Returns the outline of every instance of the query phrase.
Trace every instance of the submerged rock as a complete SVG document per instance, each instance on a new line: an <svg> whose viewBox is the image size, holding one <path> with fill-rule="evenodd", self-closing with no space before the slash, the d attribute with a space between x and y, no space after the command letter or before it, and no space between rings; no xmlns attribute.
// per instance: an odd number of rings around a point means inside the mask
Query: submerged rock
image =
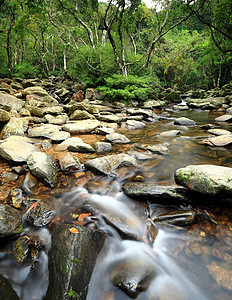
<svg viewBox="0 0 232 300"><path fill-rule="evenodd" d="M76 298L82 300L86 299L88 287L94 266L105 241L105 235L103 231L95 229L90 229L83 227L65 224L61 225L56 225L52 230L52 246L49 252L49 286L45 299L47 300L66 299L68 292L72 291Z"/></svg>
<svg viewBox="0 0 232 300"><path fill-rule="evenodd" d="M218 147L229 146L232 142L232 135L220 135L215 137L209 138L207 138L200 141L200 144L204 144L206 145Z"/></svg>
<svg viewBox="0 0 232 300"><path fill-rule="evenodd" d="M184 211L178 210L174 210L172 211L166 212L158 215L153 218L153 222L158 223L173 225L178 226L188 226L194 223L196 218L197 213L195 211L191 210L182 210Z"/></svg>
<svg viewBox="0 0 232 300"><path fill-rule="evenodd" d="M20 213L15 209L11 207L8 205L0 204L0 238L4 237L8 237L8 236L20 234L22 230L22 222Z"/></svg>
<svg viewBox="0 0 232 300"><path fill-rule="evenodd" d="M195 126L196 124L196 122L188 118L184 117L179 117L181 118L177 118L174 122L175 125L188 126Z"/></svg>
<svg viewBox="0 0 232 300"><path fill-rule="evenodd" d="M85 165L87 169L93 170L105 174L103 175L112 176L117 176L116 172L115 174L116 169L117 169L123 166L129 166L138 167L138 165L136 159L126 154L118 154L116 155L111 155L93 159L86 162Z"/></svg>
<svg viewBox="0 0 232 300"><path fill-rule="evenodd" d="M225 193L232 193L232 168L225 167L213 165L190 165L186 167L176 170L175 175L175 181L179 184L184 186L191 190L204 194L208 194L215 195L220 192Z"/></svg>
<svg viewBox="0 0 232 300"><path fill-rule="evenodd" d="M145 144L147 145L143 144L138 144L137 142L134 146L139 149L144 150L148 150L153 153L161 155L164 155L168 154L169 151L168 146L166 143L162 144L155 145Z"/></svg>
<svg viewBox="0 0 232 300"><path fill-rule="evenodd" d="M212 277L217 283L220 286L227 289L228 290L232 291L232 280L231 282L232 275L232 271L225 268L219 265L215 262L211 263L213 264L207 265L207 268L209 272Z"/></svg>

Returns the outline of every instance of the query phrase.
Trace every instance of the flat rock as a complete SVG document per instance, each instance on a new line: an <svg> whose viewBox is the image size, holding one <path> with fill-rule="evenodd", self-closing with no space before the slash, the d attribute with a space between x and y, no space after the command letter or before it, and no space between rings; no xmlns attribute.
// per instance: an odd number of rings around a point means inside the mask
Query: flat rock
<svg viewBox="0 0 232 300"><path fill-rule="evenodd" d="M208 132L206 133L209 133L217 136L224 135L232 135L232 132L228 131L229 130L219 129L210 129L206 131Z"/></svg>
<svg viewBox="0 0 232 300"><path fill-rule="evenodd" d="M112 151L112 145L110 143L106 142L95 142L94 144L94 148L97 154L102 154L107 153L111 151Z"/></svg>
<svg viewBox="0 0 232 300"><path fill-rule="evenodd" d="M81 142L76 142L74 143L73 143L66 148L70 151L71 151L83 153L92 153L96 151L89 145L89 144Z"/></svg>
<svg viewBox="0 0 232 300"><path fill-rule="evenodd" d="M28 120L27 120L23 118L18 118L12 117L8 123L4 126L1 133L2 139L5 139L10 136L24 136L24 131L25 133L28 127Z"/></svg>
<svg viewBox="0 0 232 300"><path fill-rule="evenodd" d="M119 116L113 115L100 115L96 117L98 118L97 119L101 121L108 122L120 123L121 119Z"/></svg>
<svg viewBox="0 0 232 300"><path fill-rule="evenodd" d="M101 126L103 127L98 127L95 132L97 134L101 135L105 135L110 134L115 132L116 131L112 128L108 127L105 127Z"/></svg>
<svg viewBox="0 0 232 300"><path fill-rule="evenodd" d="M219 192L232 194L232 168L225 167L213 165L190 165L186 167L176 170L175 175L175 182L191 190L204 194L217 195Z"/></svg>
<svg viewBox="0 0 232 300"><path fill-rule="evenodd" d="M76 143L83 143L82 139L78 137L73 137L69 138L64 141L60 144L56 146L55 151L63 151L67 150L68 146L69 146Z"/></svg>
<svg viewBox="0 0 232 300"><path fill-rule="evenodd" d="M73 123L63 125L62 128L63 130L68 132L71 134L81 134L90 133L95 130L99 125L100 127L100 122L96 120L80 120L82 121L77 121Z"/></svg>
<svg viewBox="0 0 232 300"><path fill-rule="evenodd" d="M154 112L150 109L145 109L129 108L128 110L127 108L127 113L130 115L143 115L144 118L152 118L156 116Z"/></svg>
<svg viewBox="0 0 232 300"><path fill-rule="evenodd" d="M61 129L60 126L49 124L44 124L46 125L36 126L38 127L33 127L28 130L28 137L39 137L50 138L52 133L57 132Z"/></svg>
<svg viewBox="0 0 232 300"><path fill-rule="evenodd" d="M172 130L168 131L165 131L161 133L158 134L159 137L174 137L179 134L180 134L180 131L178 130Z"/></svg>
<svg viewBox="0 0 232 300"><path fill-rule="evenodd" d="M223 115L219 117L215 118L215 122L231 122L232 120L232 115L230 114L226 114L224 115Z"/></svg>
<svg viewBox="0 0 232 300"><path fill-rule="evenodd" d="M175 125L188 126L195 126L196 124L196 122L188 118L184 117L179 117L181 118L177 118L174 122Z"/></svg>
<svg viewBox="0 0 232 300"><path fill-rule="evenodd" d="M0 155L4 158L11 161L18 162L26 162L29 155L36 151L37 151L36 147L33 145L24 141L24 139L19 139L19 137L11 136L10 137L4 140L0 143Z"/></svg>
<svg viewBox="0 0 232 300"><path fill-rule="evenodd" d="M32 95L30 94L36 95L41 97L50 95L41 87L39 86L33 86L31 87L25 88L24 90L27 94Z"/></svg>
<svg viewBox="0 0 232 300"><path fill-rule="evenodd" d="M24 103L25 102L19 99L14 96L6 94L0 93L0 105L5 106L11 107L10 108L18 111L23 107Z"/></svg>
<svg viewBox="0 0 232 300"><path fill-rule="evenodd" d="M138 160L153 160L158 158L157 154L155 154L148 152L143 152L130 150L126 152L128 153L126 154L128 154Z"/></svg>
<svg viewBox="0 0 232 300"><path fill-rule="evenodd" d="M56 170L55 166L51 157L51 156L45 153L39 152L34 152L28 157L27 162L30 172L36 177L45 181L48 185L52 187L55 185L57 177Z"/></svg>
<svg viewBox="0 0 232 300"><path fill-rule="evenodd" d="M117 133L113 133L111 134L107 134L105 137L105 141L110 141L108 142L122 144L130 143L130 140L125 136L121 134Z"/></svg>
<svg viewBox="0 0 232 300"><path fill-rule="evenodd" d="M7 123L10 119L11 118L11 114L7 111L2 109L0 109L0 123Z"/></svg>
<svg viewBox="0 0 232 300"><path fill-rule="evenodd" d="M127 120L126 123L126 127L128 130L132 130L141 129L145 127L145 124L142 122L134 120Z"/></svg>
<svg viewBox="0 0 232 300"><path fill-rule="evenodd" d="M79 162L78 158L74 157L68 152L60 152L58 155L59 164L61 169L63 173L69 173L78 170L82 169L82 167L80 161Z"/></svg>
<svg viewBox="0 0 232 300"><path fill-rule="evenodd" d="M86 111L78 110L79 109L75 110L72 114L71 113L70 120L80 120L91 119L95 119L95 117Z"/></svg>
<svg viewBox="0 0 232 300"><path fill-rule="evenodd" d="M155 145L145 144L140 144L136 143L134 146L138 149L144 150L148 150L153 153L161 155L165 155L168 154L169 151L168 146L167 144L159 144Z"/></svg>
<svg viewBox="0 0 232 300"><path fill-rule="evenodd" d="M50 134L50 138L52 141L53 142L62 142L66 140L71 137L70 133L68 132L60 131L56 131Z"/></svg>
<svg viewBox="0 0 232 300"><path fill-rule="evenodd" d="M232 275L232 271L227 269L227 268L221 266L216 262L212 262L212 264L207 265L208 272L217 283L220 286L227 289L227 290L232 291L232 280L231 282Z"/></svg>
<svg viewBox="0 0 232 300"><path fill-rule="evenodd" d="M221 135L219 136L214 137L210 138L207 138L200 141L200 144L202 144L218 147L229 146L232 142L232 135Z"/></svg>
<svg viewBox="0 0 232 300"><path fill-rule="evenodd" d="M0 204L0 238L7 237L12 235L16 235L20 233L21 230L22 232L22 223L21 216L18 210L9 206L10 205Z"/></svg>
<svg viewBox="0 0 232 300"><path fill-rule="evenodd" d="M115 170L123 166L129 166L138 167L138 165L136 159L127 154L118 154L116 155L105 156L103 157L97 158L90 160L85 163L86 168L95 171L102 173L105 175L114 177L118 175L116 174Z"/></svg>

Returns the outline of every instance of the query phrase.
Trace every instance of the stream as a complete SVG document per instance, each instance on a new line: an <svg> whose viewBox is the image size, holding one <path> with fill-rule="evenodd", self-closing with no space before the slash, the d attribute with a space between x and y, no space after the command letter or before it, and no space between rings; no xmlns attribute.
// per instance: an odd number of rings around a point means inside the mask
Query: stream
<svg viewBox="0 0 232 300"><path fill-rule="evenodd" d="M61 200L70 207L76 206L79 199L88 194L90 203L98 212L90 223L106 232L108 237L95 265L88 291L87 300L121 300L135 298L141 300L201 300L212 299L229 300L232 296L232 215L231 202L215 203L202 203L197 201L193 203L151 203L144 198L144 203L140 203L126 196L121 190L121 185L137 174L128 169L127 171L119 171L119 178L96 177L91 191L85 187L74 186L70 192L63 195ZM133 142L144 144L167 143L170 152L156 160L141 161L141 173L146 182L152 182L161 185L171 185L175 184L173 175L176 169L190 164L209 164L232 167L232 150L229 148L204 146L198 143L199 139L210 135L199 126L210 123L215 124L214 120L219 114L214 112L202 111L170 112L172 117L186 116L196 121L198 126L193 127L177 126L169 119L147 124L145 129L129 131L120 130ZM19 268L11 258L11 245L0 249L0 274L8 278L17 294L24 300L37 299L43 299L48 285L48 276L52 276L48 270L48 253L50 246L51 238L48 229L44 228L38 232L46 241L46 246L36 261L35 273L26 262ZM147 231L147 218L174 210L189 210L197 211L197 220L192 226L185 227L163 224L155 224L158 230L153 242L146 239ZM138 240L122 238L116 229L107 222L108 218L116 220L125 228L136 233ZM169 138L158 137L158 133L175 129L180 130L180 134L175 137ZM231 124L221 123L216 126L230 131ZM119 145L115 148L117 153L124 153L126 146ZM65 218L61 208L58 214L60 219ZM125 287L120 284L121 280L125 281Z"/></svg>

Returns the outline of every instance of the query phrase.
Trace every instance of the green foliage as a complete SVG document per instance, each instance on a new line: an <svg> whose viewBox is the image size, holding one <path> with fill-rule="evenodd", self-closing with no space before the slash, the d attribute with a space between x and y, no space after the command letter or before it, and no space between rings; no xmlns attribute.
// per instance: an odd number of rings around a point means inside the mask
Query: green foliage
<svg viewBox="0 0 232 300"><path fill-rule="evenodd" d="M70 286L70 288L67 294L68 297L72 299L76 297L77 295L77 294L72 288L72 286Z"/></svg>
<svg viewBox="0 0 232 300"><path fill-rule="evenodd" d="M98 87L98 90L102 92L104 100L110 101L124 101L128 103L133 100L141 102L142 101L146 101L154 93L159 91L159 84L158 80L152 77L139 77L135 75L130 75L125 77L116 74L111 77L106 78L105 82L105 86Z"/></svg>
<svg viewBox="0 0 232 300"><path fill-rule="evenodd" d="M14 73L16 77L23 78L29 78L36 77L39 72L38 68L31 65L28 63L26 62L15 66L15 71Z"/></svg>

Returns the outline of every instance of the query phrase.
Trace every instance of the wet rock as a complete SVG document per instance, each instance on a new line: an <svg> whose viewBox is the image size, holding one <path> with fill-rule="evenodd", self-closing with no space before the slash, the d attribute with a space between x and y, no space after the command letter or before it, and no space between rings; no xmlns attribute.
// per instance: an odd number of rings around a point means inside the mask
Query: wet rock
<svg viewBox="0 0 232 300"><path fill-rule="evenodd" d="M126 123L126 127L128 130L132 130L141 129L145 127L145 124L142 122L134 120L127 120Z"/></svg>
<svg viewBox="0 0 232 300"><path fill-rule="evenodd" d="M113 122L118 124L119 122L120 124L121 118L119 116L115 115L110 115L111 114L107 115L101 115L97 116L97 119L101 121L108 122Z"/></svg>
<svg viewBox="0 0 232 300"><path fill-rule="evenodd" d="M231 282L232 275L232 271L225 268L219 265L215 262L211 263L213 264L207 265L207 268L209 272L212 277L217 283L220 286L227 289L228 290L232 291L232 280Z"/></svg>
<svg viewBox="0 0 232 300"><path fill-rule="evenodd" d="M7 172L3 174L2 173L1 178L2 178L7 181L10 182L15 182L18 178L18 174L11 172Z"/></svg>
<svg viewBox="0 0 232 300"><path fill-rule="evenodd" d="M13 250L13 254L15 258L17 263L19 264L24 262L27 257L27 256L29 252L29 248L28 243L29 241L27 237L23 236L23 237L18 238L14 244Z"/></svg>
<svg viewBox="0 0 232 300"><path fill-rule="evenodd" d="M82 169L82 167L80 161L79 162L78 158L72 156L69 152L64 152L66 153L60 153L58 154L58 158L61 169L63 173L67 173Z"/></svg>
<svg viewBox="0 0 232 300"><path fill-rule="evenodd" d="M154 202L173 201L171 202L186 200L188 197L188 190L184 188L175 186L160 186L153 183L134 182L130 182L125 184L124 184L122 188L123 192L128 196L139 200L148 200L152 203Z"/></svg>
<svg viewBox="0 0 232 300"><path fill-rule="evenodd" d="M51 134L55 132L58 132L61 128L59 126L50 124L46 124L44 125L30 128L28 131L28 137L34 137L32 138L39 137L50 138Z"/></svg>
<svg viewBox="0 0 232 300"><path fill-rule="evenodd" d="M156 116L152 110L150 109L141 109L133 108L129 108L128 110L127 108L127 113L130 115L143 115L144 118L152 118Z"/></svg>
<svg viewBox="0 0 232 300"><path fill-rule="evenodd" d="M96 120L80 120L82 121L77 121L73 123L63 125L62 128L63 130L68 132L72 134L83 134L90 133L94 130L99 126L100 126L100 122Z"/></svg>
<svg viewBox="0 0 232 300"><path fill-rule="evenodd" d="M137 142L134 146L139 149L144 150L148 150L153 153L161 155L165 155L168 154L169 150L167 145L166 143L164 144L153 145L145 144L147 145L141 144L137 144Z"/></svg>
<svg viewBox="0 0 232 300"><path fill-rule="evenodd" d="M153 222L158 223L173 225L178 226L188 226L194 223L196 218L197 213L195 211L191 210L182 210L184 211L178 210L173 210L175 211L171 211L164 213L158 215L153 218Z"/></svg>
<svg viewBox="0 0 232 300"><path fill-rule="evenodd" d="M106 127L101 127L97 128L95 132L94 133L101 135L105 135L110 134L115 132L113 128L108 127L104 126Z"/></svg>
<svg viewBox="0 0 232 300"><path fill-rule="evenodd" d="M97 154L102 154L107 153L111 151L112 151L112 145L110 143L104 142L95 142L94 144L94 148Z"/></svg>
<svg viewBox="0 0 232 300"><path fill-rule="evenodd" d="M94 266L105 241L105 233L96 229L89 229L84 227L68 225L56 225L52 230L52 246L49 252L49 285L46 297L44 298L47 300L64 299L70 290L74 291L77 298L81 300L87 299L86 298L88 287Z"/></svg>
<svg viewBox="0 0 232 300"><path fill-rule="evenodd" d="M73 143L66 148L70 151L71 151L83 153L92 153L96 151L88 144L86 143L74 142L76 143Z"/></svg>
<svg viewBox="0 0 232 300"><path fill-rule="evenodd" d="M200 128L208 130L209 129L214 129L215 127L215 125L211 124L203 124L205 125L201 125Z"/></svg>
<svg viewBox="0 0 232 300"><path fill-rule="evenodd" d="M18 118L12 117L8 123L4 126L1 133L2 139L5 139L10 136L24 136L24 131L25 133L28 127L28 122L26 119L22 118Z"/></svg>
<svg viewBox="0 0 232 300"><path fill-rule="evenodd" d="M130 142L130 140L125 136L121 134L117 133L110 133L112 134L108 134L105 136L105 140L109 142L114 143L125 144Z"/></svg>
<svg viewBox="0 0 232 300"><path fill-rule="evenodd" d="M0 274L0 291L1 299L4 300L19 300L19 298L16 293L13 289L8 280Z"/></svg>
<svg viewBox="0 0 232 300"><path fill-rule="evenodd" d="M231 122L232 120L232 115L228 114L229 115L223 115L219 117L215 118L215 122Z"/></svg>
<svg viewBox="0 0 232 300"><path fill-rule="evenodd" d="M7 199L7 203L11 206L13 206L15 208L20 208L22 204L23 200L22 190L20 189L13 189L15 190L11 190L8 195Z"/></svg>
<svg viewBox="0 0 232 300"><path fill-rule="evenodd" d="M6 123L10 120L11 116L11 114L7 111L0 108L0 123Z"/></svg>
<svg viewBox="0 0 232 300"><path fill-rule="evenodd" d="M0 155L4 158L11 161L18 162L26 162L29 155L37 150L35 146L29 143L25 142L23 138L18 137L14 136L11 136L1 142L0 145Z"/></svg>
<svg viewBox="0 0 232 300"><path fill-rule="evenodd" d="M55 215L55 208L52 202L48 200L40 199L36 199L36 198L32 200L34 201L38 201L34 203L37 204L29 211L24 215L25 220L29 222L30 224L38 227L45 226L51 222ZM32 199L28 199L29 202Z"/></svg>
<svg viewBox="0 0 232 300"><path fill-rule="evenodd" d="M202 144L218 147L229 146L232 142L232 135L221 135L219 136L214 137L210 138L207 138L200 141L200 144Z"/></svg>
<svg viewBox="0 0 232 300"><path fill-rule="evenodd" d="M131 151L127 151L127 155L128 154L138 160L152 160L157 159L158 156L155 154L148 152L142 152L130 150Z"/></svg>
<svg viewBox="0 0 232 300"><path fill-rule="evenodd" d="M169 130L171 131L166 131L159 134L157 135L160 137L174 137L179 134L180 134L180 131L178 130Z"/></svg>
<svg viewBox="0 0 232 300"><path fill-rule="evenodd" d="M85 163L86 168L95 171L102 173L105 175L110 176L117 176L116 172L115 174L116 169L117 169L123 166L127 166L138 167L138 165L136 159L135 159L129 155L125 154L116 154L118 155L113 155L101 157L102 158L97 158L90 160Z"/></svg>
<svg viewBox="0 0 232 300"><path fill-rule="evenodd" d="M25 102L19 99L14 96L6 94L0 93L0 105L10 107L10 108L18 111L23 107L24 103Z"/></svg>
<svg viewBox="0 0 232 300"><path fill-rule="evenodd" d="M190 119L185 117L180 117L182 118L177 118L174 122L175 125L188 126L195 126L196 124L196 122Z"/></svg>
<svg viewBox="0 0 232 300"><path fill-rule="evenodd" d="M39 152L34 152L28 157L27 162L29 168L32 174L36 177L45 181L48 185L52 187L55 185L57 178L56 169L52 160L51 156L45 153Z"/></svg>
<svg viewBox="0 0 232 300"><path fill-rule="evenodd" d="M226 135L232 135L232 132L228 131L229 130L219 129L209 129L208 131L207 129L207 133L209 133L217 136Z"/></svg>
<svg viewBox="0 0 232 300"><path fill-rule="evenodd" d="M184 186L191 190L196 191L203 194L208 194L215 195L221 192L228 193L232 194L232 180L231 182L232 174L232 168L225 167L213 165L190 165L186 167L176 170L175 175L175 181L179 184Z"/></svg>
<svg viewBox="0 0 232 300"><path fill-rule="evenodd" d="M22 222L20 213L16 209L11 207L8 205L0 204L0 238L16 235L20 234L22 230Z"/></svg>
<svg viewBox="0 0 232 300"><path fill-rule="evenodd" d="M25 193L29 195L36 193L37 189L38 191L39 183L36 177L35 177L29 172L27 172L27 173L21 184L21 188L23 191Z"/></svg>
<svg viewBox="0 0 232 300"><path fill-rule="evenodd" d="M62 142L66 140L71 137L71 136L69 132L59 131L55 131L57 132L54 132L50 134L50 140L51 138L52 142L56 142L57 143Z"/></svg>

